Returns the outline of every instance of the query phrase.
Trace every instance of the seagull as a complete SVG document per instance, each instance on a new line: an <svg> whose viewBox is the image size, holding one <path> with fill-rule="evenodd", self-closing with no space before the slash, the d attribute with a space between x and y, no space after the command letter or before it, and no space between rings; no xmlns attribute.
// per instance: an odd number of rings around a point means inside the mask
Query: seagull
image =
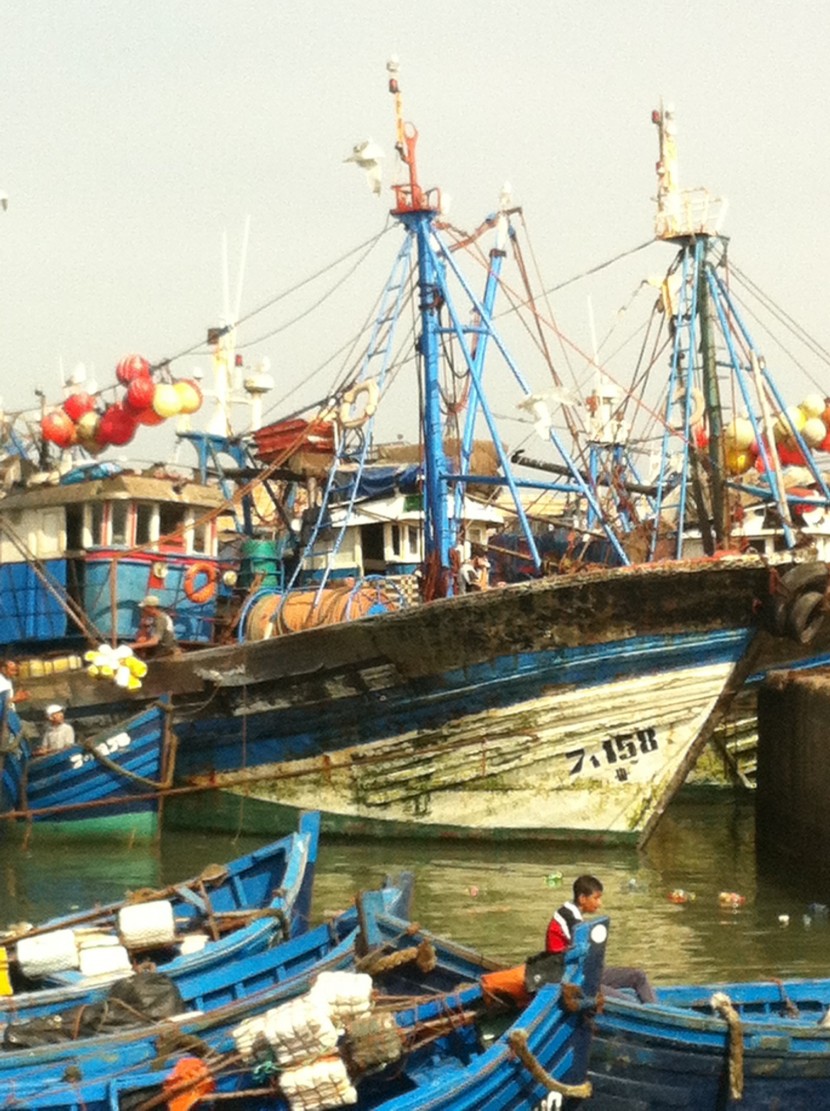
<svg viewBox="0 0 830 1111"><path fill-rule="evenodd" d="M365 171L369 185L376 196L381 194L381 168L380 161L385 155L379 146L370 139L354 145L351 155L344 159L344 162L352 162Z"/></svg>

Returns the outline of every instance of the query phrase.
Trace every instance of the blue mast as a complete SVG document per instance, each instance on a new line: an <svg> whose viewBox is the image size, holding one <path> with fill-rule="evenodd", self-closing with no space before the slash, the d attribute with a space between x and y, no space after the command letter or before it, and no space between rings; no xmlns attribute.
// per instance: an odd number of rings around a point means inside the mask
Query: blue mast
<svg viewBox="0 0 830 1111"><path fill-rule="evenodd" d="M424 541L425 561L432 574L438 577L435 593L438 597L453 591L450 573L450 550L453 545L449 519L446 468L444 459L440 383L439 337L440 327L439 315L443 300L439 263L429 245L431 226L440 208L440 196L437 190L423 192L418 181L416 157L417 128L403 120L401 96L397 78L398 62L390 61L387 67L390 73L389 90L395 97L397 139L396 150L409 172L409 183L393 186L396 204L392 212L415 238L417 244L421 331L419 343L423 369L424 493Z"/></svg>

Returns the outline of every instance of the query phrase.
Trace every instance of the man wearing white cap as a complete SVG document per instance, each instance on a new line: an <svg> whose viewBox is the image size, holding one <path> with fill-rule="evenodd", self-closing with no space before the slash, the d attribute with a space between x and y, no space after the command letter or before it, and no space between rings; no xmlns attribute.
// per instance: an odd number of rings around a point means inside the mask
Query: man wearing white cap
<svg viewBox="0 0 830 1111"><path fill-rule="evenodd" d="M44 754L59 751L74 744L74 728L64 720L64 708L58 704L50 704L45 711L48 723L37 752Z"/></svg>
<svg viewBox="0 0 830 1111"><path fill-rule="evenodd" d="M156 595L147 595L139 604L141 615L137 636L131 647L139 654L147 658L173 657L181 654L176 640L172 618L161 609L160 600Z"/></svg>

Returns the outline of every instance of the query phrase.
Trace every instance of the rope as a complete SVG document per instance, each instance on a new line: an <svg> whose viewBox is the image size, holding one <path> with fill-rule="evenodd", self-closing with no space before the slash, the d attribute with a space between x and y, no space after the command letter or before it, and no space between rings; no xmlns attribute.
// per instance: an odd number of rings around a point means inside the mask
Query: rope
<svg viewBox="0 0 830 1111"><path fill-rule="evenodd" d="M549 1091L558 1093L569 1098L584 1099L590 1098L592 1094L592 1084L587 1081L577 1085L566 1084L555 1079L541 1064L529 1048L526 1032L521 1027L509 1032L507 1039L509 1046L515 1055L527 1069L535 1080Z"/></svg>
<svg viewBox="0 0 830 1111"><path fill-rule="evenodd" d="M359 972L367 972L372 976L379 975L385 972L411 962L416 962L420 970L424 972L432 971L437 966L437 957L434 946L429 939L425 939L417 946L413 946L385 956L370 954L358 961L356 966Z"/></svg>
<svg viewBox="0 0 830 1111"><path fill-rule="evenodd" d="M78 742L82 748L89 753L105 768L117 775L146 787L153 791L163 791L170 783L158 782L131 771L121 766L99 751L93 742L82 741Z"/></svg>
<svg viewBox="0 0 830 1111"><path fill-rule="evenodd" d="M743 1034L741 1020L730 999L725 993L717 992L711 996L710 1005L727 1023L729 1030L728 1050L729 1054L729 1076L730 1098L734 1100L742 1100L744 1080L743 1060L744 1052Z"/></svg>

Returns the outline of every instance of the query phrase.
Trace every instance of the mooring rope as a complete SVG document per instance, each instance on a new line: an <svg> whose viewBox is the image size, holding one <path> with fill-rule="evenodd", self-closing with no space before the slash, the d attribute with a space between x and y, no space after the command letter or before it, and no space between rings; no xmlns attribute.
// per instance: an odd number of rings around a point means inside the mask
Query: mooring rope
<svg viewBox="0 0 830 1111"><path fill-rule="evenodd" d="M529 1048L526 1032L522 1028L517 1028L508 1034L507 1040L511 1050L532 1075L534 1079L548 1090L570 1098L587 1099L592 1096L592 1084L587 1081L577 1085L566 1084L555 1079L541 1064Z"/></svg>
<svg viewBox="0 0 830 1111"><path fill-rule="evenodd" d="M741 1020L728 995L721 992L716 992L711 997L710 1004L715 1011L723 1017L729 1027L729 1074L730 1098L734 1100L742 1100L744 1081L743 1059L744 1053L743 1033Z"/></svg>

